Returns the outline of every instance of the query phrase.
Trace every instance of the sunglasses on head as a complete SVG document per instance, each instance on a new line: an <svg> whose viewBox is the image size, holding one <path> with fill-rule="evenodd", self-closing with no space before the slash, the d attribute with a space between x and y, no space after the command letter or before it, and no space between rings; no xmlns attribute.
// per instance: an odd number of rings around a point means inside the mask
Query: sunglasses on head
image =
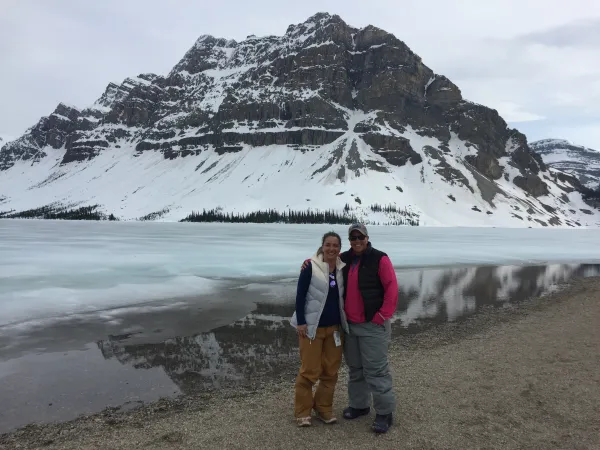
<svg viewBox="0 0 600 450"><path fill-rule="evenodd" d="M351 241L359 240L362 241L366 239L366 236L362 235L351 235L349 238L350 242Z"/></svg>

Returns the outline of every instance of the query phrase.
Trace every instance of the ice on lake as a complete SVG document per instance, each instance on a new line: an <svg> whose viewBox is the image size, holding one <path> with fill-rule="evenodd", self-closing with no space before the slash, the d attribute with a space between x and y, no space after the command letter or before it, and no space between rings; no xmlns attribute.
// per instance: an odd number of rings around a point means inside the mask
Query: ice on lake
<svg viewBox="0 0 600 450"><path fill-rule="evenodd" d="M341 225L288 225L107 222L79 222L23 220L0 220L0 335L3 327L25 326L45 320L60 320L75 315L96 315L109 318L132 310L177 308L195 301L229 302L232 289L242 286L249 290L267 280L295 280L302 261L314 253L324 232L335 230L344 238L348 227ZM600 230L466 228L441 228L370 226L371 243L388 253L396 268L460 265L517 265L580 262L595 263L600 261Z"/></svg>

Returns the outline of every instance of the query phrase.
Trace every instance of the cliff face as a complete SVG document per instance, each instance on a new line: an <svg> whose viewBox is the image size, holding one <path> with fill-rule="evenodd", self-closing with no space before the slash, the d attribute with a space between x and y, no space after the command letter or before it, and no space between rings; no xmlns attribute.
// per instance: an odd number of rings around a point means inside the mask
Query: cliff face
<svg viewBox="0 0 600 450"><path fill-rule="evenodd" d="M545 224L575 225L583 220L579 211L586 208L568 181L555 182L538 154L531 150L524 135L509 128L496 111L463 99L459 88L444 76L433 73L408 46L388 32L372 26L357 30L337 16L320 13L297 25L290 26L284 36L249 37L243 43L202 35L167 76L144 74L127 79L120 85L111 83L93 106L82 110L62 104L15 141L0 149L0 189L7 191L0 211L15 211L53 204L95 204L123 218L135 218L158 210L181 211L164 217L175 219L201 207L221 207L230 210L313 207L339 210L348 203L363 220L376 220L364 202L389 204L415 212L425 224L508 224L534 226ZM17 189L4 187L17 176L6 173L44 162L47 167ZM152 190L165 190L158 180L168 178L169 199L152 197ZM68 179L87 186L86 195L66 185ZM31 196L22 190L46 188L44 195ZM109 199L99 191L109 185L114 189ZM89 177L70 175L86 166ZM137 180L130 185L120 178L124 173ZM162 169L148 171L144 164L161 165ZM530 211L520 219L514 217L516 211ZM122 166L116 179L109 171ZM443 204L428 199L441 196ZM540 202L552 206L552 214Z"/></svg>

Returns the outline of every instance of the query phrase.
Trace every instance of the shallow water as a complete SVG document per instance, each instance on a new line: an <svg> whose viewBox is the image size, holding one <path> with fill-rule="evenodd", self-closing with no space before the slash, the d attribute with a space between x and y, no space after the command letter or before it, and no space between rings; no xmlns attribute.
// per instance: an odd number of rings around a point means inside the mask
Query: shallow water
<svg viewBox="0 0 600 450"><path fill-rule="evenodd" d="M54 317L49 321L18 323L0 328L0 433L28 423L73 419L79 414L98 411L108 406L133 406L165 396L206 391L246 382L250 377L289 374L297 365L297 339L288 321L293 311L296 277L225 278L220 290L202 295L124 306L119 308ZM556 264L533 266L482 266L432 267L421 269L398 269L399 301L393 324L394 334L418 332L420 324L453 321L475 313L484 306L501 306L550 292L574 277L600 276L600 264Z"/></svg>

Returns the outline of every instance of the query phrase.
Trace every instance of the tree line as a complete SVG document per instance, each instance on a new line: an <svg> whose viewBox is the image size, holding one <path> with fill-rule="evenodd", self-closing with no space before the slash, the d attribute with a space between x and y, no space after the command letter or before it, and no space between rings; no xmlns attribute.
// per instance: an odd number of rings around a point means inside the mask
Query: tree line
<svg viewBox="0 0 600 450"><path fill-rule="evenodd" d="M262 210L246 213L223 212L217 209L202 210L202 212L194 211L179 222L212 222L235 223L274 223L297 224L344 224L348 225L359 221L355 215L350 213L349 205L347 205L341 213L333 210L324 210L326 211L312 210L299 211L289 210L280 212L274 209ZM410 217L400 218L387 223L391 225L402 225L419 226L418 217L413 213L407 213ZM396 210L395 212L402 214L402 211Z"/></svg>
<svg viewBox="0 0 600 450"><path fill-rule="evenodd" d="M24 219L38 219L61 220L105 220L116 221L117 219L113 214L107 215L101 212L96 211L99 205L95 205L91 206L86 206L74 209L58 209L53 207L47 206L14 213L10 212L0 213L0 218L4 218L13 219L17 218Z"/></svg>
<svg viewBox="0 0 600 450"><path fill-rule="evenodd" d="M180 221L183 222L214 222L237 223L277 223L300 224L322 224L326 223L345 224L351 224L357 222L356 216L345 213L340 214L332 210L322 211L315 211L311 210L301 211L295 211L291 210L280 212L274 209L262 210L246 213L225 213L215 209L205 210L201 212L194 211L189 215Z"/></svg>

